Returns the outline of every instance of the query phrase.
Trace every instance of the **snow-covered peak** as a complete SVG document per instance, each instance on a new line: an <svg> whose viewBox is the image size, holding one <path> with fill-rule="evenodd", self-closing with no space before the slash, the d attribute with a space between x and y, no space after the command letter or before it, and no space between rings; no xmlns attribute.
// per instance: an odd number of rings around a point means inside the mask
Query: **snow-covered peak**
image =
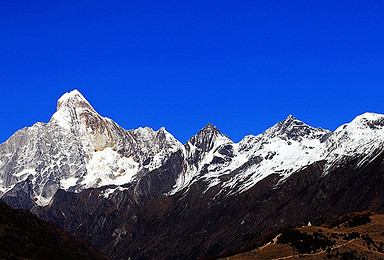
<svg viewBox="0 0 384 260"><path fill-rule="evenodd" d="M315 128L304 123L291 115L289 115L285 120L277 123L272 127L266 130L263 134L269 138L273 138L273 137L277 136L284 139L299 140L303 138L313 138L320 139L331 132L321 128Z"/></svg>
<svg viewBox="0 0 384 260"><path fill-rule="evenodd" d="M59 110L63 107L65 106L76 107L82 107L86 106L87 108L91 108L93 111L93 109L90 104L80 92L76 89L73 90L64 94L58 99L57 106L57 110Z"/></svg>
<svg viewBox="0 0 384 260"><path fill-rule="evenodd" d="M372 113L365 113L363 114L358 116L349 123L342 125L335 130L335 137L341 138L341 135L349 135L358 136L369 132L371 136L372 135L376 135L374 133L378 131L381 133L383 131L379 131L383 129L384 129L384 115L380 114Z"/></svg>
<svg viewBox="0 0 384 260"><path fill-rule="evenodd" d="M163 149L168 149L173 151L175 149L182 149L183 145L171 134L163 127L162 127L156 131L149 127L140 127L138 128L133 130L129 130L135 137L136 141L142 145L140 146L153 146L151 149L155 146L160 146L162 150Z"/></svg>
<svg viewBox="0 0 384 260"><path fill-rule="evenodd" d="M331 155L336 157L342 155L349 155L363 153L370 151L372 151L374 147L381 144L384 140L384 115L380 114L370 113L365 113L358 116L349 123L342 125L335 130L332 136L329 141L329 145L328 146L330 151L333 151Z"/></svg>
<svg viewBox="0 0 384 260"><path fill-rule="evenodd" d="M375 113L371 112L368 112L364 113L356 117L353 121L361 119L364 119L373 121L384 117L384 115L382 114Z"/></svg>
<svg viewBox="0 0 384 260"><path fill-rule="evenodd" d="M135 133L140 135L144 137L145 139L145 137L152 138L152 137L155 132L152 128L148 127L138 127L138 128L133 130Z"/></svg>
<svg viewBox="0 0 384 260"><path fill-rule="evenodd" d="M94 118L101 118L100 116L93 108L90 104L79 91L75 89L74 91L68 92L61 96L57 102L57 110L52 117L50 121L57 124L63 128L69 130L74 127L77 127L81 122L81 116L86 115L87 117L91 116Z"/></svg>
<svg viewBox="0 0 384 260"><path fill-rule="evenodd" d="M331 168L339 163L344 161L349 158L360 157L361 159L361 163L365 162L367 158L369 158L376 152L383 149L384 145L384 115L372 113L365 113L358 116L349 123L342 125L336 129L327 141L327 153L326 157L327 163L325 171L325 175Z"/></svg>
<svg viewBox="0 0 384 260"><path fill-rule="evenodd" d="M122 185L136 181L148 173L160 167L175 153L181 150L185 154L183 145L162 127L156 131L148 127L131 130L125 130L110 119L100 116L78 90L74 90L63 95L58 101L57 111L53 115L49 123L45 124L36 124L32 127L20 130L9 140L0 147L0 190L0 197L14 189L25 189L31 201L25 200L28 205L36 203L40 205L46 205L59 188L76 192L89 187L100 187L106 185Z"/></svg>
<svg viewBox="0 0 384 260"><path fill-rule="evenodd" d="M203 150L201 151L206 152L210 150L214 147L217 146L217 142L223 143L230 142L232 143L231 139L225 135L221 134L218 128L209 123L206 126L198 132L195 136L191 137L189 141L188 140L187 145L190 144L197 148Z"/></svg>
<svg viewBox="0 0 384 260"><path fill-rule="evenodd" d="M172 134L167 131L165 127L161 127L160 129L156 131L157 136L160 138L164 139L169 143L174 144L174 145L179 147L183 147L183 146Z"/></svg>
<svg viewBox="0 0 384 260"><path fill-rule="evenodd" d="M208 123L205 127L200 130L200 132L205 132L205 133L209 132L211 133L215 133L219 134L220 132L218 128L210 123Z"/></svg>
<svg viewBox="0 0 384 260"><path fill-rule="evenodd" d="M202 139L208 136L210 137L214 137L220 136L222 135L218 128L210 123L208 123L205 127L200 130L197 134L190 139L191 142L196 141L199 139Z"/></svg>
<svg viewBox="0 0 384 260"><path fill-rule="evenodd" d="M382 129L384 126L384 116L383 114L371 113L365 113L363 114L358 116L347 125L352 126L356 128L360 128L362 129L366 128L371 129Z"/></svg>

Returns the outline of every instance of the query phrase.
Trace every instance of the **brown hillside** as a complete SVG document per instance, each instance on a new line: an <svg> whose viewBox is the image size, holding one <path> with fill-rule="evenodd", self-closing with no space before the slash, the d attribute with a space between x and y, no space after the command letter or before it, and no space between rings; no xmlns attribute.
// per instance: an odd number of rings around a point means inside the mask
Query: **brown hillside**
<svg viewBox="0 0 384 260"><path fill-rule="evenodd" d="M384 259L384 215L371 215L368 223L356 226L356 222L346 221L336 226L331 228L315 226L308 226L292 229L287 229L277 236L270 242L265 245L251 251L246 252L233 256L221 259L239 260L254 259L297 259L301 258L312 259ZM352 217L357 215L351 214Z"/></svg>

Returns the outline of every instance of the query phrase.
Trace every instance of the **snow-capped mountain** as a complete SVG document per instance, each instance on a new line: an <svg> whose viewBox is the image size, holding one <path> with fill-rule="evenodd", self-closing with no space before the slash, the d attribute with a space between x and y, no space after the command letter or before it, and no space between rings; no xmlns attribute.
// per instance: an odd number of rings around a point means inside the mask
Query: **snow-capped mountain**
<svg viewBox="0 0 384 260"><path fill-rule="evenodd" d="M78 90L63 95L57 102L57 110L48 123L37 123L31 127L22 129L0 146L0 196L25 197L27 205L47 205L58 189L78 192L84 189L113 185L119 186L136 181L150 172L161 167L174 152L181 151L183 160L183 167L168 195L187 189L195 182L204 181L206 190L217 185L221 185L220 193L231 194L242 192L250 188L270 174L277 173L283 177L282 181L296 171L316 161L326 160L328 164L325 171L343 157L369 153L381 147L384 142L384 115L367 113L340 127L334 132L309 126L290 115L283 121L278 123L257 136L247 136L237 144L210 123L189 140L184 146L163 128L155 131L147 127L134 130L125 130L110 119L100 116Z"/></svg>
<svg viewBox="0 0 384 260"><path fill-rule="evenodd" d="M187 168L185 172L181 174L172 193L179 191L190 184L199 180L204 180L208 183L207 189L216 185L221 184L222 188L221 192L226 191L230 193L242 192L248 189L267 176L273 173L278 173L282 176L287 177L294 171L302 167L325 158L326 141L331 132L320 128L316 129L307 125L290 115L286 120L278 123L261 134L256 136L247 136L238 143L235 143L226 136L220 133L218 129L209 124L193 137L186 143L187 159Z"/></svg>
<svg viewBox="0 0 384 260"><path fill-rule="evenodd" d="M338 164L346 159L359 156L361 164L372 158L371 155L380 151L384 148L384 115L372 113L365 113L353 119L350 123L342 125L335 130L327 142L327 150L325 153L325 158L327 162L325 173L327 173L329 168Z"/></svg>
<svg viewBox="0 0 384 260"><path fill-rule="evenodd" d="M155 131L147 127L134 130L125 130L109 119L99 115L79 91L75 90L64 95L57 101L57 110L48 123L37 123L31 127L25 128L18 131L8 140L0 146L0 196L24 198L24 206L47 205L55 193L59 188L68 191L80 191L86 188L97 187L108 185L122 185L136 180L150 171L160 167L165 160L173 153L183 148L182 144L163 128Z"/></svg>
<svg viewBox="0 0 384 260"><path fill-rule="evenodd" d="M279 122L258 136L248 135L238 143L234 143L225 135L221 134L217 128L209 124L187 142L185 146L187 151L186 160L188 166L184 172L180 175L176 185L170 194L173 194L197 181L202 180L207 183L206 189L221 184L221 192L226 192L230 194L239 193L247 190L269 175L277 173L281 176L283 181L293 173L315 162L325 160L327 163L323 174L327 174L329 168L345 159L363 155L369 159L372 153L384 147L384 115L368 113L356 117L353 121L338 128L334 132L320 128L314 128L297 119L290 115L283 121Z"/></svg>
<svg viewBox="0 0 384 260"><path fill-rule="evenodd" d="M39 123L18 131L0 146L0 198L13 206L30 209L41 217L54 221L72 233L87 240L105 253L116 258L194 259L219 253L227 246L235 247L247 245L247 238L255 238L274 228L303 221L323 221L349 211L369 209L377 211L384 211L384 114L366 113L332 131L312 127L290 115L259 135L248 135L237 144L210 123L183 145L163 128L155 131L147 127L127 131L110 119L100 116L78 90L64 94L58 101L57 110L48 123Z"/></svg>

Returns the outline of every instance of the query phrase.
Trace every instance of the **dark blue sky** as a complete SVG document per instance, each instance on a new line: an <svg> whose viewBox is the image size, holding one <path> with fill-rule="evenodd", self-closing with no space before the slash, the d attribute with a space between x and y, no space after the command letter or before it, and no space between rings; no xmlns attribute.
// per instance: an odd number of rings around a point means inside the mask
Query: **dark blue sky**
<svg viewBox="0 0 384 260"><path fill-rule="evenodd" d="M333 130L338 126L365 112L384 113L384 1L307 0L295 1L254 0L250 1L183 1L98 1L20 1L2 1L0 9L0 51L1 117L0 142L4 141L17 130L38 121L47 122L55 111L57 98L68 91L78 88L101 115L110 117L126 129L149 126L155 129L164 126L183 143L210 121L236 142L248 134L257 134L291 114L309 124Z"/></svg>

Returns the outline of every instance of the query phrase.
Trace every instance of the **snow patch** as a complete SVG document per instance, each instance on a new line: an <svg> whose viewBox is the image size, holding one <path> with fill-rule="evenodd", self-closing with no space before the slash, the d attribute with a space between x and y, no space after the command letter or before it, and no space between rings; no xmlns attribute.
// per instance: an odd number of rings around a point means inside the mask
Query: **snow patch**
<svg viewBox="0 0 384 260"><path fill-rule="evenodd" d="M101 192L100 196L103 196L105 198L110 198L108 197L117 191L123 191L128 189L129 188L125 188L120 186L119 187L113 188L109 188Z"/></svg>
<svg viewBox="0 0 384 260"><path fill-rule="evenodd" d="M60 188L61 188L67 191L69 188L75 186L78 180L78 178L72 176L70 177L69 178L60 180Z"/></svg>
<svg viewBox="0 0 384 260"><path fill-rule="evenodd" d="M101 151L94 152L94 153L88 164L86 166L87 170L87 174L83 178L82 184L87 188L93 187L94 188L112 184L116 185L120 185L124 184L129 183L132 179L137 173L139 164L130 157L128 158L121 155L109 147Z"/></svg>
<svg viewBox="0 0 384 260"><path fill-rule="evenodd" d="M40 206L45 206L49 204L52 198L53 197L46 198L40 195L36 196L35 197L35 203Z"/></svg>
<svg viewBox="0 0 384 260"><path fill-rule="evenodd" d="M70 110L69 112L69 108L63 108L54 113L51 120L58 124L57 125L66 130L70 130L71 128L71 124L72 116Z"/></svg>
<svg viewBox="0 0 384 260"><path fill-rule="evenodd" d="M35 169L31 168L27 169L25 169L13 175L16 177L20 179L20 180L24 180L30 175L34 175L32 176L36 175L36 173Z"/></svg>

